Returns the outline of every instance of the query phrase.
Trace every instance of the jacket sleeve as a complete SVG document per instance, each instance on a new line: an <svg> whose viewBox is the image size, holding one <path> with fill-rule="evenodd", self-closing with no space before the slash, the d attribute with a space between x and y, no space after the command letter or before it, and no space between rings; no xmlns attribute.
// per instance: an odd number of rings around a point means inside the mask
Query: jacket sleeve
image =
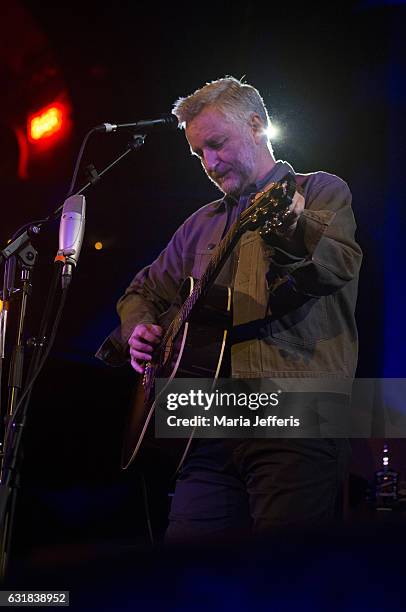
<svg viewBox="0 0 406 612"><path fill-rule="evenodd" d="M96 356L109 365L116 366L122 365L129 359L128 340L136 325L143 323L157 323L159 315L166 311L172 303L183 280L183 260L182 255L184 248L184 223L175 233L168 245L151 265L144 268L134 277L124 294L117 303L117 311L120 317L121 323L108 337L97 351Z"/></svg>
<svg viewBox="0 0 406 612"><path fill-rule="evenodd" d="M314 187L305 197L305 209L299 219L294 236L290 240L273 235L267 242L271 247L271 263L268 282L271 293L283 293L285 299L292 292L303 296L314 297L331 294L343 287L346 283L357 277L362 259L362 252L355 239L356 224L351 206L352 196L347 184L337 177L326 174L322 184Z"/></svg>

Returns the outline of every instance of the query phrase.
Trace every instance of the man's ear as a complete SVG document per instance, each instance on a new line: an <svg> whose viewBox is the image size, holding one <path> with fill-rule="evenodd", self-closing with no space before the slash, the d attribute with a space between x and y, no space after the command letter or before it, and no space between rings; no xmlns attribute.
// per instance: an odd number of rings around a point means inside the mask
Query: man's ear
<svg viewBox="0 0 406 612"><path fill-rule="evenodd" d="M265 126L261 118L257 113L252 113L250 120L250 124L255 141L258 144L264 140Z"/></svg>

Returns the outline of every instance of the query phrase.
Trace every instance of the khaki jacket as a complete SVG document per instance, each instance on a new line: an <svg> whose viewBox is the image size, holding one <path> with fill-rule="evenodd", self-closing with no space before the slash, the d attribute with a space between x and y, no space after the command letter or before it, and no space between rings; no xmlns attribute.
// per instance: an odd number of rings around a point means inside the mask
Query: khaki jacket
<svg viewBox="0 0 406 612"><path fill-rule="evenodd" d="M355 239L355 221L351 206L351 193L346 183L336 176L325 172L296 174L297 188L305 199L305 209L300 218L294 237L290 240L273 235L266 243L257 230L243 235L235 252L235 273L233 291L233 325L231 357L233 377L246 378L281 377L326 377L353 378L357 364L358 344L355 317L358 277L362 256L361 250ZM156 323L158 315L165 311L174 299L182 282L187 276L200 277L222 237L232 202L227 197L198 209L177 230L168 245L154 262L136 275L116 306L122 323L114 330L99 349L96 356L110 365L121 365L129 360L127 342L135 326L140 323ZM285 162L278 162L266 180L280 180L292 168ZM220 275L218 282L229 282Z"/></svg>

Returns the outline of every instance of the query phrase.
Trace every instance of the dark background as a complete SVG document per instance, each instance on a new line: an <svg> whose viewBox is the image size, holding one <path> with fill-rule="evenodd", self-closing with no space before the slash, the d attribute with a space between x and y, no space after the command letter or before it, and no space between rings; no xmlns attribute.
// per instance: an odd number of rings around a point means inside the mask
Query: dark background
<svg viewBox="0 0 406 612"><path fill-rule="evenodd" d="M274 141L275 157L289 161L300 173L322 169L343 177L351 187L359 241L365 253L357 311L360 339L359 377L404 377L405 329L403 322L406 300L401 252L404 225L402 159L405 87L404 83L405 51L402 28L406 14L404 3L356 2L325 9L306 3L301 7L230 3L156 5L150 2L71 2L60 5L17 0L3 3L0 10L2 96L0 100L2 156L0 171L2 183L1 245L25 222L46 216L64 201L82 137L92 127L103 122L117 123L155 117L170 112L173 102L207 82L228 74L244 78L260 90L274 122L281 127L281 138ZM189 152L182 132L149 134L144 147L128 157L87 194L86 238L53 352L35 390L27 429L24 466L15 539L17 552L35 566L65 561L69 547L93 558L101 548L131 543L135 546L147 544L144 483L147 488L153 525L158 537L164 527L169 464L165 456L148 457L124 474L119 469L120 435L134 380L129 368L110 370L94 359L95 350L117 322L114 305L135 272L158 254L179 224L198 207L219 196ZM71 131L42 153L29 146L24 179L18 174L20 150L15 135L25 129L27 115L57 98L65 99L71 110ZM26 336L35 334L48 290L57 243L58 223L53 223L38 242L39 262L35 272ZM379 465L382 440L355 443L350 508L364 508L365 487ZM89 142L81 168L92 162L99 171L127 144L123 135L95 135ZM394 466L404 474L406 467L403 441L390 441ZM96 239L104 243L103 251L93 249Z"/></svg>

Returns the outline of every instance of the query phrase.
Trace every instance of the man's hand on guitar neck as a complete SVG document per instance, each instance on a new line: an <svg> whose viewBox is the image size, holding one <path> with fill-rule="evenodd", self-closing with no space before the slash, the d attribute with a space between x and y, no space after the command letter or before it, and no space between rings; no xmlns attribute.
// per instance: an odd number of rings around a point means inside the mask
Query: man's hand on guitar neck
<svg viewBox="0 0 406 612"><path fill-rule="evenodd" d="M294 195L292 200L292 204L288 207L289 212L283 225L278 229L276 233L280 236L288 239L292 238L295 232L297 226L298 220L302 213L305 207L305 201L303 197L297 190Z"/></svg>
<svg viewBox="0 0 406 612"><path fill-rule="evenodd" d="M145 362L150 361L154 350L161 340L163 331L160 326L152 324L144 323L136 326L133 331L131 336L128 341L130 349L131 365L137 373L143 374L145 366Z"/></svg>

